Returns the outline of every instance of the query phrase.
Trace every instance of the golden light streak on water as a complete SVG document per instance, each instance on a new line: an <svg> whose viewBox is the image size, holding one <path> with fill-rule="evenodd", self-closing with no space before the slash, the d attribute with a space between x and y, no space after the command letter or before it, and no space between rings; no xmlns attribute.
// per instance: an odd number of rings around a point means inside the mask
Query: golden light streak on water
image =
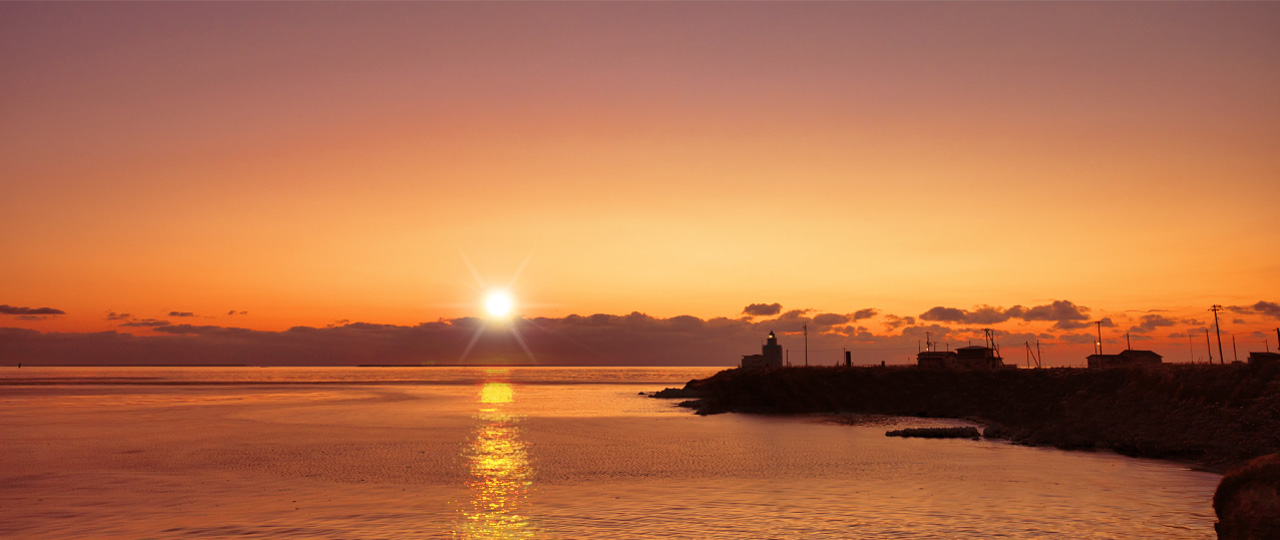
<svg viewBox="0 0 1280 540"><path fill-rule="evenodd" d="M538 532L523 511L527 510L533 472L528 457L525 444L520 438L519 416L505 412L504 407L514 402L515 390L510 384L502 382L487 382L481 388L479 394L480 412L476 417L481 422L476 428L464 455L467 459L471 476L467 483L471 499L463 511L454 537L471 540L497 540L534 538Z"/></svg>

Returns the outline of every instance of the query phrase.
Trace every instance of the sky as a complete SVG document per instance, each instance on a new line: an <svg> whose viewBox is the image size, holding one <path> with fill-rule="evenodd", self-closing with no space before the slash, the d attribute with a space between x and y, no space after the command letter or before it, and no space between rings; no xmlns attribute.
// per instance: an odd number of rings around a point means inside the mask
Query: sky
<svg viewBox="0 0 1280 540"><path fill-rule="evenodd" d="M1010 360L1038 339L1053 365L1082 365L1100 330L1108 353L1124 348L1124 334L1173 361L1219 359L1210 306L1219 305L1223 340L1236 339L1239 353L1275 347L1280 319L1280 218L1280 3L831 2L455 3L7 3L0 4L0 216L0 363L402 363L735 364L775 328L788 350L800 351L806 324L814 362L834 362L848 348L863 362L907 363L928 335L954 348L995 329ZM483 298L497 287L511 291L516 311L504 321L486 317Z"/></svg>

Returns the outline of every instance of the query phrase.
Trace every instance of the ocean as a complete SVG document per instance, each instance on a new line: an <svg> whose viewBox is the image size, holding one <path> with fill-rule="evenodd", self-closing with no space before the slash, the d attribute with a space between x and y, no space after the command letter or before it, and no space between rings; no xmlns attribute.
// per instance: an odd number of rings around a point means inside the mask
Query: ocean
<svg viewBox="0 0 1280 540"><path fill-rule="evenodd" d="M783 417L730 414L700 417L670 401L640 395L713 374L721 368L393 367L335 368L181 367L0 367L0 539L187 539L220 538L394 539L589 539L602 538L725 539L1214 539L1211 499L1220 475L1191 470L1180 464L1110 454L1024 447L993 441L885 438L886 429L965 424L957 420L881 418L868 425L844 425L824 416Z"/></svg>

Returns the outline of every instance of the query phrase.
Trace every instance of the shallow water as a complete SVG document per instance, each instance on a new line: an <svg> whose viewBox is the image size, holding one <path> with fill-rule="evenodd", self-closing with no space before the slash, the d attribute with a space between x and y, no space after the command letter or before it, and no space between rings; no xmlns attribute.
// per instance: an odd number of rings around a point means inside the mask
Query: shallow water
<svg viewBox="0 0 1280 540"><path fill-rule="evenodd" d="M601 538L1213 538L1211 500L1219 475L1188 470L1175 464L1103 454L1028 448L984 441L886 438L883 432L894 427L951 424L955 421L900 419L890 426L853 427L811 419L729 415L698 417L670 402L637 395L713 373L717 368L4 368L0 375L0 538L537 538L560 539Z"/></svg>

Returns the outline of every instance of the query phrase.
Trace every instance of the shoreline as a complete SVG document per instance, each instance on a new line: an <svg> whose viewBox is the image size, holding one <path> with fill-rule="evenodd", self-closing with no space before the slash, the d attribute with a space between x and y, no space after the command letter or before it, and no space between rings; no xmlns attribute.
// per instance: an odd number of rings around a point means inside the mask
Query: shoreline
<svg viewBox="0 0 1280 540"><path fill-rule="evenodd" d="M1218 366L1169 364L1153 368L1092 370L1077 368L1058 368L1031 370L969 371L926 370L913 367L793 367L755 370L727 369L705 379L691 380L682 388L670 388L653 393L651 397L685 399L681 404L701 415L729 412L779 414L857 414L960 419L984 425L983 436L1028 446L1044 446L1070 450L1104 450L1127 456L1174 461L1208 472L1223 473L1259 456L1280 452L1280 366Z"/></svg>

